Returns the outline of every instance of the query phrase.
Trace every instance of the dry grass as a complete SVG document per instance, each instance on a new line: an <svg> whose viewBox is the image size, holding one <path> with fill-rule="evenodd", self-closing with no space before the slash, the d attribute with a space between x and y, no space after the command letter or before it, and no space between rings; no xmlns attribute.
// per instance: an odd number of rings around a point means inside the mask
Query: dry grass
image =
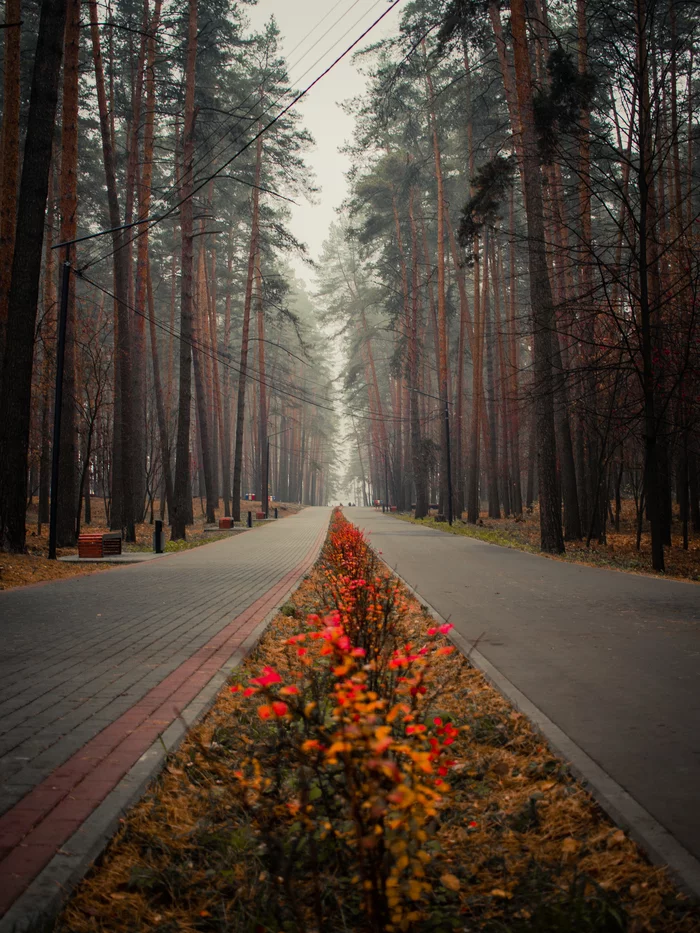
<svg viewBox="0 0 700 933"><path fill-rule="evenodd" d="M640 551L636 550L636 520L633 500L623 500L619 532L608 526L605 545L592 539L590 547L586 547L585 542L566 542L566 554L561 556L545 555L554 559L631 572L658 575L652 568L650 535L646 526L641 538ZM462 522L456 522L451 529L447 523L437 523L432 516L422 522L437 529L476 538L500 545L539 553L540 535L538 507L518 518L490 519L486 510L482 511L478 526L466 524L466 512ZM683 549L682 530L678 517L675 516L671 547L665 548L665 577L700 582L700 536L689 531L689 545L687 550ZM405 520L414 521L409 515L394 516Z"/></svg>
<svg viewBox="0 0 700 933"><path fill-rule="evenodd" d="M43 524L41 534L37 533L37 518L36 505L27 510L27 554L21 555L0 553L0 591L43 581L52 581L112 569L111 565L91 564L67 564L48 560L48 524ZM201 511L199 498L194 500L195 523L187 529L187 547L208 543L229 536L234 532L225 531L220 534L205 531L205 518ZM92 521L89 526L83 525L81 530L86 533L109 532L104 505L102 499L92 498ZM147 522L136 525L136 545L125 545L124 550L152 550L153 525ZM297 504L278 503L279 517L284 518L297 512L303 507ZM250 508L254 513L261 504L252 502L241 502L241 513L244 518ZM77 553L77 547L58 549L58 557ZM155 502L155 516L159 515L159 503ZM216 515L223 515L223 501ZM181 546L171 548L175 550L185 549ZM169 531L166 525L166 539Z"/></svg>
<svg viewBox="0 0 700 933"><path fill-rule="evenodd" d="M476 930L549 933L606 933L610 931L684 933L700 932L700 916L676 890L664 871L651 866L637 846L612 824L522 715L516 712L461 655L441 658L434 682L447 686L429 711L464 727L454 748L457 763L450 778L452 792L441 814L437 874L447 871L460 881L458 893L436 885L431 923L420 931ZM233 771L265 741L267 726L255 714L255 705L224 688L207 718L191 732L142 801L130 813L99 864L68 904L57 928L60 933L96 933L100 931L156 931L160 933L277 933L281 930L314 933L308 926L277 923L268 906L279 899L282 879L276 877ZM254 654L235 673L236 682L245 683L266 664L287 675L291 661L283 640L300 630L300 622L310 611L324 611L323 577L315 570L273 622ZM431 621L409 593L409 610L403 621L405 640L420 644ZM347 903L337 930L365 931L365 924L357 904ZM304 876L295 879L295 897L302 900L312 885Z"/></svg>

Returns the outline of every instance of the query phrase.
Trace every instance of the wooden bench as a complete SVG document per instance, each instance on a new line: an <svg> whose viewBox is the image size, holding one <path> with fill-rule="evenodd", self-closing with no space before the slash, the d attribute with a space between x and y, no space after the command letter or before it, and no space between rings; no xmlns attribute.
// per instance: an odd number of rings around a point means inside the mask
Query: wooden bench
<svg viewBox="0 0 700 933"><path fill-rule="evenodd" d="M81 534L78 539L78 554L79 558L101 558L107 556L121 555L122 551L122 540L120 532L113 532L109 533L95 533Z"/></svg>

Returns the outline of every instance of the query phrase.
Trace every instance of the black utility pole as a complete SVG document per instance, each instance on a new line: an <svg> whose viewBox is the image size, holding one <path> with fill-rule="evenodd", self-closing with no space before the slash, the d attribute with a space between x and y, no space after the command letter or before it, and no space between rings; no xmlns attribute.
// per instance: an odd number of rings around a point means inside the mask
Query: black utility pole
<svg viewBox="0 0 700 933"><path fill-rule="evenodd" d="M445 405L444 409L446 437L447 473L448 497L448 522L451 527L453 521L453 501L452 478L451 451L449 409L447 399L445 399Z"/></svg>
<svg viewBox="0 0 700 933"><path fill-rule="evenodd" d="M69 246L67 246L65 259L62 270L62 279L57 341L57 355L54 412L54 420L52 454L52 465L50 503L49 551L48 559L56 560L57 517L57 505L59 477L61 424L65 351L65 343L67 323L67 313L71 266L68 257Z"/></svg>

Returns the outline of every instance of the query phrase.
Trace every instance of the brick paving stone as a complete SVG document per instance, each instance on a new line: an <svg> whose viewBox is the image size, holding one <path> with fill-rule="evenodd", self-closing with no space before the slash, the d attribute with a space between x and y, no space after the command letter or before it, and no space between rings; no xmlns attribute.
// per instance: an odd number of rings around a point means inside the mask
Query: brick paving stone
<svg viewBox="0 0 700 933"><path fill-rule="evenodd" d="M0 874L7 883L0 894L0 916L129 769L220 670L230 656L306 569L321 543L330 513L327 509L306 509L299 515L246 534L154 562L136 565L110 573L0 594L0 606L6 649L0 661L4 701L0 708Z"/></svg>

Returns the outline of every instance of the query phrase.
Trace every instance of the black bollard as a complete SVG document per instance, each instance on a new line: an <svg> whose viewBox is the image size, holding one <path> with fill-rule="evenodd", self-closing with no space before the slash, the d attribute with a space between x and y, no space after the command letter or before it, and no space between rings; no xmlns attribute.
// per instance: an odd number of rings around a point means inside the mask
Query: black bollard
<svg viewBox="0 0 700 933"><path fill-rule="evenodd" d="M277 519L278 519L278 509L276 506L274 509L274 518Z"/></svg>
<svg viewBox="0 0 700 933"><path fill-rule="evenodd" d="M160 554L164 553L164 545L163 522L162 520L155 520L154 541L154 549L155 553Z"/></svg>
<svg viewBox="0 0 700 933"><path fill-rule="evenodd" d="M252 511L248 511L247 516L247 523L249 528L253 528Z"/></svg>

